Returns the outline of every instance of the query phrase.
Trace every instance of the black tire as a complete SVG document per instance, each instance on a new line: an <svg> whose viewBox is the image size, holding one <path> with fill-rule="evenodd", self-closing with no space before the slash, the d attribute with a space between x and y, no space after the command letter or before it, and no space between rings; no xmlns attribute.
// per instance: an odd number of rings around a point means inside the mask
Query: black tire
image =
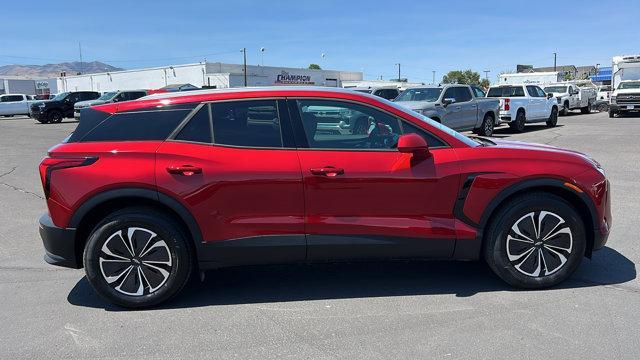
<svg viewBox="0 0 640 360"><path fill-rule="evenodd" d="M87 279L98 294L107 301L126 308L145 308L154 306L168 300L181 291L188 281L195 265L189 239L178 223L171 216L148 207L131 207L114 212L108 216L94 228L84 249L84 266Z"/></svg>
<svg viewBox="0 0 640 360"><path fill-rule="evenodd" d="M502 206L493 217L485 238L484 257L489 266L499 277L512 286L532 289L543 288L556 285L569 277L578 267L585 253L586 241L584 224L578 213L567 201L553 194L542 192L534 192L529 194L518 196ZM544 241L545 231L547 235L555 234ZM539 231L534 224L542 224ZM528 236L532 242L523 240ZM518 234L513 228L518 228Z"/></svg>
<svg viewBox="0 0 640 360"><path fill-rule="evenodd" d="M516 119L513 121L509 123L509 125L512 130L512 131L520 133L524 131L526 122L526 118L525 114L523 110L519 110L517 113Z"/></svg>
<svg viewBox="0 0 640 360"><path fill-rule="evenodd" d="M550 127L554 127L557 125L558 117L558 109L555 107L553 107L549 118L546 122L547 126Z"/></svg>
<svg viewBox="0 0 640 360"><path fill-rule="evenodd" d="M493 132L494 132L495 120L492 114L486 114L484 117L483 121L480 128L477 129L477 133L482 136L488 136L488 137L492 136Z"/></svg>
<svg viewBox="0 0 640 360"><path fill-rule="evenodd" d="M608 114L609 112L609 118L614 118L616 116L616 112L614 110L610 109L609 108Z"/></svg>
<svg viewBox="0 0 640 360"><path fill-rule="evenodd" d="M56 110L51 110L47 115L47 119L49 123L61 123L63 119L62 113L60 111Z"/></svg>
<svg viewBox="0 0 640 360"><path fill-rule="evenodd" d="M609 108L608 104L603 102L603 103L598 104L597 109L600 112L606 112L610 109Z"/></svg>
<svg viewBox="0 0 640 360"><path fill-rule="evenodd" d="M562 112L562 116L567 116L569 113L569 102L565 102L563 108Z"/></svg>
<svg viewBox="0 0 640 360"><path fill-rule="evenodd" d="M588 105L586 107L582 107L581 109L581 113L583 114L587 114L591 113L592 106L591 102L588 102Z"/></svg>

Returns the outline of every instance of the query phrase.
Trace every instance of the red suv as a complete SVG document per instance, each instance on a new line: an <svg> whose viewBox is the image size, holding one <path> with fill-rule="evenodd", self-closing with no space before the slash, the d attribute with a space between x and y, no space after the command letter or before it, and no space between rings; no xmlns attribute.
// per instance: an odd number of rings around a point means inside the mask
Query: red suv
<svg viewBox="0 0 640 360"><path fill-rule="evenodd" d="M425 117L378 97L340 89L275 87L260 89L213 90L154 95L133 101L84 108L78 128L62 143L51 149L39 168L49 211L39 221L48 263L74 268L84 267L90 284L107 300L125 307L147 307L163 302L179 292L194 271L249 264L338 261L342 260L430 258L468 260L484 258L496 274L512 286L531 288L550 287L569 277L583 257L604 246L611 224L609 184L599 163L582 154L549 146L466 137Z"/></svg>

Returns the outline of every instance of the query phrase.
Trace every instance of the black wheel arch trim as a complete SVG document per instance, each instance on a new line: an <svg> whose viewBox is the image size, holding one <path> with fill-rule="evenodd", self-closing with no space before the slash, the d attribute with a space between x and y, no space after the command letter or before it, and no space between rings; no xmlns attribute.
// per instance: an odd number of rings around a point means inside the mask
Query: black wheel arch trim
<svg viewBox="0 0 640 360"><path fill-rule="evenodd" d="M126 198L135 197L155 201L169 208L177 214L186 225L191 236L198 255L203 245L203 237L199 226L196 220L183 204L171 196L157 190L145 188L116 188L99 193L88 199L74 212L69 223L69 228L78 228L87 214L100 205L108 201L115 200L119 198Z"/></svg>
<svg viewBox="0 0 640 360"><path fill-rule="evenodd" d="M461 259L475 259L479 258L482 247L484 234L492 215L496 210L506 199L515 194L524 190L547 187L554 188L577 196L587 208L594 228L587 232L589 239L586 256L590 257L594 246L598 243L599 230L598 225L598 214L594 203L586 193L579 193L563 185L567 181L555 178L540 178L523 180L509 186L500 191L487 205L484 210L479 223L469 219L463 211L464 206L473 183L476 177L486 174L491 174L491 172L484 173L474 173L468 174L459 191L459 194L454 206L454 217L466 224L471 226L477 230L476 241L461 240L457 240L454 254L454 258Z"/></svg>

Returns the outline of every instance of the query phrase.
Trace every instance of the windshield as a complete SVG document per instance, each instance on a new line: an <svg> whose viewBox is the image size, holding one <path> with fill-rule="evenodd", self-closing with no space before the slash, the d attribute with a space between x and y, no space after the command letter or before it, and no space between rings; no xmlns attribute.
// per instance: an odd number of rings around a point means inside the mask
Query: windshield
<svg viewBox="0 0 640 360"><path fill-rule="evenodd" d="M373 91L369 89L356 89L353 91L365 93L369 93L369 94Z"/></svg>
<svg viewBox="0 0 640 360"><path fill-rule="evenodd" d="M57 95L53 98L50 100L58 100L56 101L63 100L68 94L69 96L70 92L64 92Z"/></svg>
<svg viewBox="0 0 640 360"><path fill-rule="evenodd" d="M640 82L623 82L619 85L618 89L640 89Z"/></svg>
<svg viewBox="0 0 640 360"><path fill-rule="evenodd" d="M412 110L406 108L394 102L389 101L385 99L381 99L388 105L396 109L413 117L417 118L433 127L434 127L446 133L462 142L471 147L476 147L483 144L481 142L475 141L456 131L450 128L423 115Z"/></svg>
<svg viewBox="0 0 640 360"><path fill-rule="evenodd" d="M119 93L117 92L109 92L105 93L96 100L109 100L111 99Z"/></svg>
<svg viewBox="0 0 640 360"><path fill-rule="evenodd" d="M552 86L548 87L545 87L544 90L547 93L566 93L567 91L567 87L565 86Z"/></svg>
<svg viewBox="0 0 640 360"><path fill-rule="evenodd" d="M524 91L522 86L502 86L498 87L494 87L490 88L487 94L487 97L497 98L502 97L524 97Z"/></svg>
<svg viewBox="0 0 640 360"><path fill-rule="evenodd" d="M436 102L442 92L442 88L433 88L418 88L408 89L401 93L394 101L419 101Z"/></svg>

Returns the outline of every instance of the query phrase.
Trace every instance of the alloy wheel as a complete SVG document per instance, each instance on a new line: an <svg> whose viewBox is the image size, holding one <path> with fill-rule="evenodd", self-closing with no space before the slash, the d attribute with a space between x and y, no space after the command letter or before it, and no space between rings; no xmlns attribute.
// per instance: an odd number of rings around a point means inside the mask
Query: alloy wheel
<svg viewBox="0 0 640 360"><path fill-rule="evenodd" d="M123 294L131 296L141 296L153 293L165 284L171 273L173 263L170 250L165 241L152 231L138 227L130 227L114 233L105 241L101 249L99 261L100 270L105 281L115 290Z"/></svg>
<svg viewBox="0 0 640 360"><path fill-rule="evenodd" d="M518 272L531 277L541 277L551 275L563 267L567 261L573 249L573 235L571 229L562 217L549 211L535 211L524 215L513 224L507 236L506 243L507 256L510 263Z"/></svg>

